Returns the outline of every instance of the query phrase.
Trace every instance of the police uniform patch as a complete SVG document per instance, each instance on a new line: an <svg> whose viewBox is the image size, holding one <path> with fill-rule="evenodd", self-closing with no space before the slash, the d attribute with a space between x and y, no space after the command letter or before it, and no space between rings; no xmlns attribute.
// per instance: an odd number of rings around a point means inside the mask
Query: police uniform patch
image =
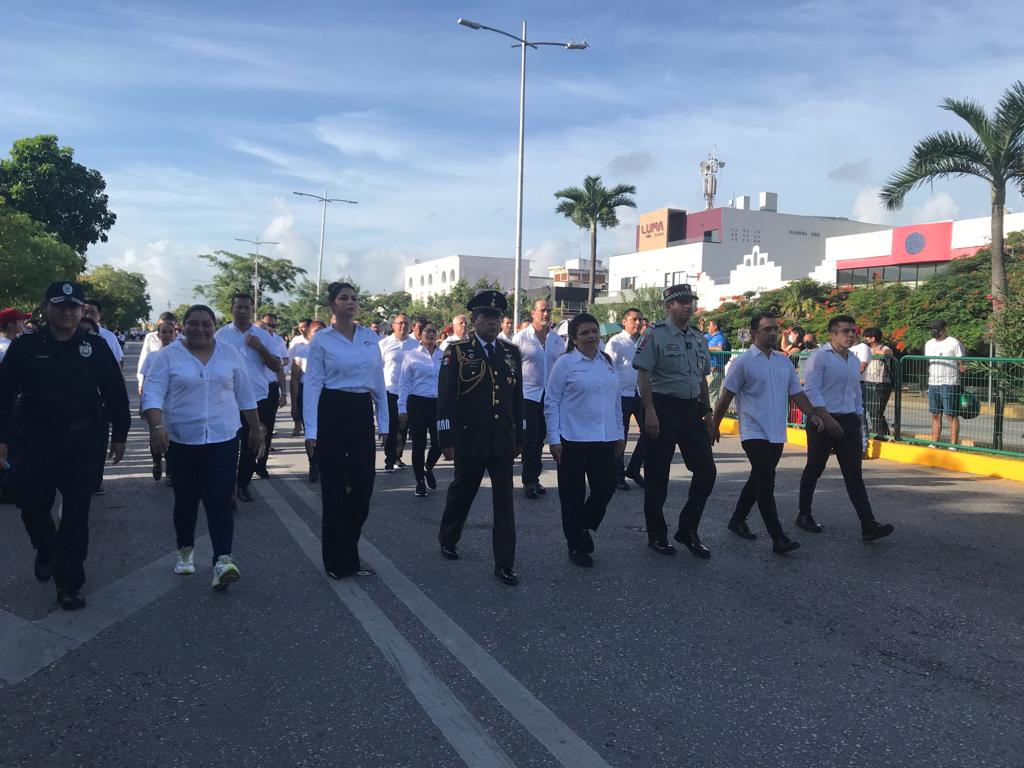
<svg viewBox="0 0 1024 768"><path fill-rule="evenodd" d="M87 342L82 342L79 347L80 354L83 358L87 358L91 356L93 352L92 345ZM65 286L67 288L71 286Z"/></svg>
<svg viewBox="0 0 1024 768"><path fill-rule="evenodd" d="M73 287L70 283L65 283L62 288L63 293L68 296L72 295L73 291ZM83 356L89 356L84 354L83 354Z"/></svg>

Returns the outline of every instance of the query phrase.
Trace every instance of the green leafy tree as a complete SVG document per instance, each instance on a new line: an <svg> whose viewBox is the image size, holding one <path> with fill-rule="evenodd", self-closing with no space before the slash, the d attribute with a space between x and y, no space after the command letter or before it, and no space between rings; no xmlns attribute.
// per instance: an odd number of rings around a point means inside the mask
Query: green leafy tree
<svg viewBox="0 0 1024 768"><path fill-rule="evenodd" d="M371 322L379 322L385 324L396 315L403 312L407 313L412 301L411 295L404 291L392 292L372 295L360 298L360 322L368 325Z"/></svg>
<svg viewBox="0 0 1024 768"><path fill-rule="evenodd" d="M991 291L993 311L998 316L1007 297L1007 281L1004 257L1004 215L1007 187L1016 185L1024 194L1024 81L1017 81L1003 94L991 117L986 113L984 107L974 100L946 98L940 106L956 115L966 122L973 133L945 131L928 136L917 144L907 165L890 179L881 192L881 200L891 210L898 210L911 190L924 183L948 177L974 176L983 179L989 186L991 197Z"/></svg>
<svg viewBox="0 0 1024 768"><path fill-rule="evenodd" d="M148 318L152 312L147 280L144 275L120 269L110 265L98 265L81 277L81 281L85 289L87 296L99 299L103 306L103 324L110 328L127 329Z"/></svg>
<svg viewBox="0 0 1024 768"><path fill-rule="evenodd" d="M446 292L432 295L425 301L412 301L406 311L412 317L423 316L435 322L441 328L450 323L453 317L460 314L468 315L466 304L479 290L493 290L504 291L499 283L480 279L471 287L465 279L460 279Z"/></svg>
<svg viewBox="0 0 1024 768"><path fill-rule="evenodd" d="M74 280L83 269L83 260L81 256L25 213L17 211L0 201L0 276L0 307L15 306L25 310L36 307L43 298L47 285L58 280Z"/></svg>
<svg viewBox="0 0 1024 768"><path fill-rule="evenodd" d="M0 194L12 208L27 214L80 254L84 254L90 244L108 241L107 233L116 222L116 215L109 210L105 181L100 173L74 161L74 150L70 147L60 147L56 135L40 135L15 141L8 160L0 160Z"/></svg>
<svg viewBox="0 0 1024 768"><path fill-rule="evenodd" d="M253 293L254 254L242 255L220 250L210 254L200 254L199 258L209 263L216 271L209 282L197 285L194 289L195 295L205 297L210 306L225 316L230 316L231 296L237 292ZM258 311L262 313L272 309L276 305L270 294L294 294L299 276L306 274L306 270L293 264L290 260L282 258L277 259L259 255L259 283L258 288L260 305Z"/></svg>
<svg viewBox="0 0 1024 768"><path fill-rule="evenodd" d="M604 186L600 176L586 176L582 187L568 187L555 192L554 196L560 200L555 211L569 219L579 227L588 229L590 233L590 271L588 295L588 304L594 303L597 250L597 229L599 225L605 229L617 227L619 222L616 212L617 207L636 208L636 203L631 196L637 193L635 185L619 184L609 189Z"/></svg>
<svg viewBox="0 0 1024 768"><path fill-rule="evenodd" d="M632 292L632 298L611 304L599 304L591 307L591 313L602 322L620 322L625 311L630 308L639 309L643 317L653 322L664 320L666 313L664 308L663 289L653 286L643 286Z"/></svg>

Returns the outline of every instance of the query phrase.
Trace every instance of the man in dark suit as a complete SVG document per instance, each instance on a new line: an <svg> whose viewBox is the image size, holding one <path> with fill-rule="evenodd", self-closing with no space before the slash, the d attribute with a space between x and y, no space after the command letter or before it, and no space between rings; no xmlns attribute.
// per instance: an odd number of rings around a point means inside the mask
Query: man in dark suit
<svg viewBox="0 0 1024 768"><path fill-rule="evenodd" d="M449 487L439 534L442 556L451 560L459 559L457 545L485 470L491 479L494 520L492 538L496 578L513 587L519 581L514 569L515 529L513 498L513 462L522 450L525 431L520 351L516 346L498 338L501 317L508 307L506 297L498 291L481 291L466 305L472 314L473 334L448 346L440 369L438 395L438 437L446 459L454 459L454 479Z"/></svg>

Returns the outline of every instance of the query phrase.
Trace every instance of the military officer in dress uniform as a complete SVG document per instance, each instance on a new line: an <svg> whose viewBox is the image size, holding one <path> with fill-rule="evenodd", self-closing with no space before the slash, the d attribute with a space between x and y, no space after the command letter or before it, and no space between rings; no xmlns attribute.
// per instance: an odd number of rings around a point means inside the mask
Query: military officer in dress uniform
<svg viewBox="0 0 1024 768"><path fill-rule="evenodd" d="M438 392L438 436L445 458L454 460L454 479L449 487L439 535L442 556L450 560L459 560L457 545L485 470L491 479L493 508L493 549L496 578L513 587L519 581L514 569L515 527L513 500L513 462L522 450L525 435L521 357L517 346L498 338L501 317L507 308L507 299L499 291L485 290L476 295L466 306L471 313L474 334L463 340L453 340L447 348L440 368Z"/></svg>
<svg viewBox="0 0 1024 768"><path fill-rule="evenodd" d="M123 375L107 343L97 334L79 328L85 299L81 286L70 282L51 283L44 297L46 324L40 331L15 339L0 366L0 461L6 459L8 442L17 437L19 451L17 456L18 498L24 524L36 552L35 577L42 582L54 577L59 605L69 611L85 606L80 591L85 581L84 562L87 552L89 507L95 484L101 430L106 427L100 416L105 413L112 426L111 456L116 464L123 458L130 421L129 403ZM51 512L57 488L61 491L63 500L60 527L55 527ZM20 435L11 435L11 412L19 394Z"/></svg>
<svg viewBox="0 0 1024 768"><path fill-rule="evenodd" d="M699 558L710 558L710 551L700 542L698 528L705 504L714 487L716 475L710 437L713 425L706 377L710 374L710 354L704 334L689 325L697 298L687 283L666 288L663 297L668 317L645 330L638 344L633 363L638 372L638 386L645 410L645 435L648 441L644 465L645 474L644 509L650 548L661 554L673 555L676 549L668 543L663 507L667 497L670 467L677 445L692 476L687 501L679 515L679 526L674 538Z"/></svg>

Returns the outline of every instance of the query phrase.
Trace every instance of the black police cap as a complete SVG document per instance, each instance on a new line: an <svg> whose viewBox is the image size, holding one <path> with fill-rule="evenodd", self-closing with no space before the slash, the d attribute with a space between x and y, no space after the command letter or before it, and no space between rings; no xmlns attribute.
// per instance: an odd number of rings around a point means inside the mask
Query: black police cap
<svg viewBox="0 0 1024 768"><path fill-rule="evenodd" d="M504 313L508 307L508 303L504 294L498 291L492 290L483 290L478 293L467 303L466 307L468 311L483 310L489 310L498 314Z"/></svg>
<svg viewBox="0 0 1024 768"><path fill-rule="evenodd" d="M697 300L698 296L694 294L689 284L677 284L665 289L663 293L663 302L668 302L676 300Z"/></svg>
<svg viewBox="0 0 1024 768"><path fill-rule="evenodd" d="M45 297L46 302L56 305L66 303L73 303L80 306L86 304L84 290L79 284L68 281L58 281L50 284L46 290Z"/></svg>

